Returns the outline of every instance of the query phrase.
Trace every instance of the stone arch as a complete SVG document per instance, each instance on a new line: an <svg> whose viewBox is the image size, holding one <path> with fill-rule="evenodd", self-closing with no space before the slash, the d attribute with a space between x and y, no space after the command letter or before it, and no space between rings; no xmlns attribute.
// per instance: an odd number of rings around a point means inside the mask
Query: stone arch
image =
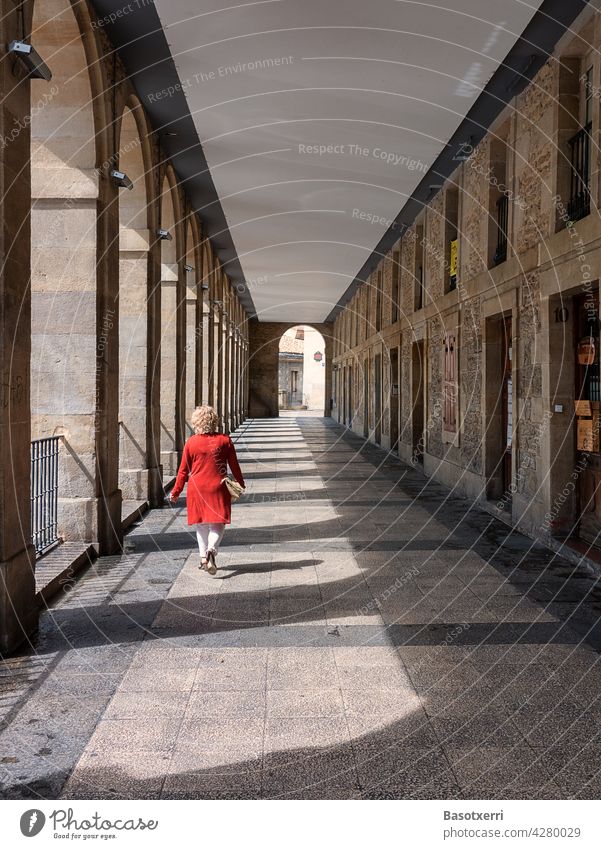
<svg viewBox="0 0 601 849"><path fill-rule="evenodd" d="M106 148L102 111L103 87L91 26L85 10L73 7L68 0L35 0L31 25L33 42L53 71L53 81L31 80L31 279L32 301L31 390L32 439L59 436L57 533L62 540L98 540L98 507L96 487L96 455L95 432L97 411L95 365L98 354L97 279L97 207L99 192L98 165Z"/></svg>
<svg viewBox="0 0 601 849"><path fill-rule="evenodd" d="M141 105L134 97L125 102L118 126L118 142L115 165L129 177L133 184L132 190L119 189L119 483L124 501L123 518L130 514L133 506L146 500L149 492L148 451L148 305L149 295L152 207L151 183L153 166L146 141L148 134Z"/></svg>
<svg viewBox="0 0 601 849"><path fill-rule="evenodd" d="M287 328L280 337L279 346L278 390L278 410L287 409L325 410L325 378L326 370L325 339L320 331L307 324L300 323ZM322 359L317 359L318 354Z"/></svg>
<svg viewBox="0 0 601 849"><path fill-rule="evenodd" d="M279 413L278 386L279 342L286 331L298 325L300 322L260 322L255 320L248 323L249 334L247 363L248 375L248 415L252 417L277 417ZM325 323L305 322L304 326L309 327L318 332L324 340L325 369L323 415L329 416L331 409L332 344L333 334L333 323Z"/></svg>

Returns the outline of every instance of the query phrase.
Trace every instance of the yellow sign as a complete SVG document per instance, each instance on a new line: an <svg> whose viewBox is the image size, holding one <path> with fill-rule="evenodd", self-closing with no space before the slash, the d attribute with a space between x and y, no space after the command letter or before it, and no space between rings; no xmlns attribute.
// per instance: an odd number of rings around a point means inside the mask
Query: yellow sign
<svg viewBox="0 0 601 849"><path fill-rule="evenodd" d="M458 249L458 239L450 240L449 274L452 279L457 277Z"/></svg>

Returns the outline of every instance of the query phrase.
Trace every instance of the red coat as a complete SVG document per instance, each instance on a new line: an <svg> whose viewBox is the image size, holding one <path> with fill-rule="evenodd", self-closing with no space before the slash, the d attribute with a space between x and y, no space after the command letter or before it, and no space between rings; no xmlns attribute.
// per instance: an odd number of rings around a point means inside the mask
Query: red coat
<svg viewBox="0 0 601 849"><path fill-rule="evenodd" d="M244 487L244 480L238 462L235 449L231 438L223 434L196 434L188 439L184 447L182 459L171 496L174 500L180 495L187 480L187 506L188 524L205 523L222 523L229 524L231 520L231 499L228 489L222 481L227 474L228 465L238 483Z"/></svg>

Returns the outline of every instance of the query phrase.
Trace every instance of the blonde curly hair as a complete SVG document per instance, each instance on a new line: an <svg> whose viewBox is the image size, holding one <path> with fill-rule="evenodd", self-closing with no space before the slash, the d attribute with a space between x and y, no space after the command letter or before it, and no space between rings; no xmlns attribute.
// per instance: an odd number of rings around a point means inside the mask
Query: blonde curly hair
<svg viewBox="0 0 601 849"><path fill-rule="evenodd" d="M212 434L217 432L219 427L219 419L215 410L211 406L198 406L193 412L191 416L191 424L196 434Z"/></svg>

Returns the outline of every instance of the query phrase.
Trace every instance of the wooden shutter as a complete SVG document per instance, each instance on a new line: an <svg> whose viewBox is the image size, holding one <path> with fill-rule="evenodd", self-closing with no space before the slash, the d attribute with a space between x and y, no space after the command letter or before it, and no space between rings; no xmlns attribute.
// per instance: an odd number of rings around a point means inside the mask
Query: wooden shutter
<svg viewBox="0 0 601 849"><path fill-rule="evenodd" d="M457 371L457 335L455 331L446 333L444 340L443 383L443 430L451 434L456 434L457 430L457 406L458 394Z"/></svg>

